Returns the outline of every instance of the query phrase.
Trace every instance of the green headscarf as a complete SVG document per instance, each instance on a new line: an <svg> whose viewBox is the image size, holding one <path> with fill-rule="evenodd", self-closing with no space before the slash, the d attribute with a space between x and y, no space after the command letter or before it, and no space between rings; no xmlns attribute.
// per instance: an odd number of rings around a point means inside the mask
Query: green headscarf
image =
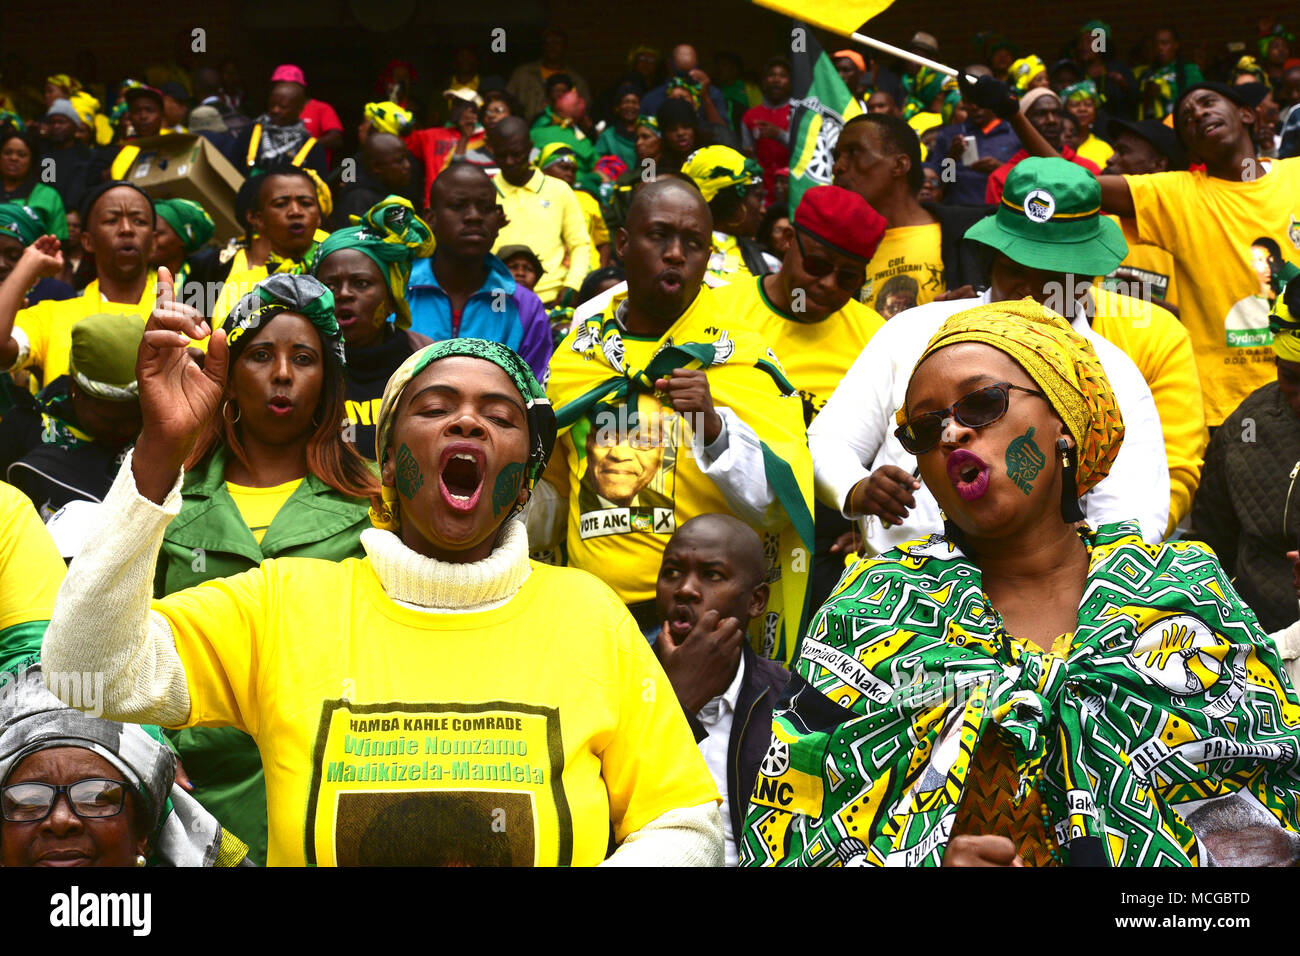
<svg viewBox="0 0 1300 956"><path fill-rule="evenodd" d="M156 215L164 219L181 240L187 256L194 254L210 240L216 229L213 220L201 204L185 199L161 199L153 201Z"/></svg>
<svg viewBox="0 0 1300 956"><path fill-rule="evenodd" d="M529 432L530 449L524 477L527 487L531 490L542 475L555 443L557 431L556 417L545 392L524 359L507 346L493 341L471 338L453 338L434 343L409 356L387 382L376 420L376 460L383 466L384 453L393 429L396 409L407 386L433 362L452 356L467 356L493 362L509 376L524 401ZM381 513L372 508L369 516L376 527L396 532L400 526L400 517L397 512L397 494L394 486L380 485L384 509ZM507 516L507 520L523 509L516 502Z"/></svg>
<svg viewBox="0 0 1300 956"><path fill-rule="evenodd" d="M18 239L26 248L47 232L40 215L31 208L18 201L0 202L0 233Z"/></svg>
<svg viewBox="0 0 1300 956"><path fill-rule="evenodd" d="M694 106L698 110L701 104L703 95L701 86L683 77L674 76L668 82L666 86L666 91L669 92L676 88L680 88L684 89L689 93Z"/></svg>
<svg viewBox="0 0 1300 956"><path fill-rule="evenodd" d="M1073 99L1089 98L1096 104L1100 104L1100 99L1095 82L1089 78L1076 83L1069 85L1062 89L1060 95L1063 103L1067 103Z"/></svg>
<svg viewBox="0 0 1300 956"><path fill-rule="evenodd" d="M430 227L417 215L410 201L395 195L390 195L369 209L356 225L336 231L322 242L315 260L313 274L318 274L321 265L331 253L344 249L356 249L372 259L379 268L395 304L396 326L400 329L411 328L411 317L405 291L414 259L428 257L434 252L434 241Z"/></svg>
<svg viewBox="0 0 1300 956"><path fill-rule="evenodd" d="M662 134L656 117L643 114L638 116L634 129L643 126L650 130L656 138L662 139Z"/></svg>
<svg viewBox="0 0 1300 956"><path fill-rule="evenodd" d="M254 332L279 313L290 312L302 315L319 331L329 353L336 357L341 366L345 363L342 335L334 315L333 293L313 276L281 273L269 276L260 282L233 307L222 326L227 336L231 364L247 343L247 333Z"/></svg>

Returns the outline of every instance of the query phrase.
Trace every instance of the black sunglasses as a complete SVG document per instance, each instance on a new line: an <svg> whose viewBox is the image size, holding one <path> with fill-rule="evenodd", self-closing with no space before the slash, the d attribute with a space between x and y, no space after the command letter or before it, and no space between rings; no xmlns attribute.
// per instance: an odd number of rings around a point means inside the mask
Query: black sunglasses
<svg viewBox="0 0 1300 956"><path fill-rule="evenodd" d="M41 782L26 782L6 785L0 793L0 807L4 820L10 822L39 822L49 816L59 795L65 793L74 814L81 818L105 818L114 816L122 812L127 785L122 781L103 778L88 778L66 785L54 785Z"/></svg>
<svg viewBox="0 0 1300 956"><path fill-rule="evenodd" d="M911 419L895 430L895 435L906 451L914 455L924 454L936 446L941 439L944 420L951 415L961 424L973 428L984 427L997 421L1005 415L1009 406L1009 391L1014 389L1045 398L1042 392L1004 382L998 382L971 392L947 408L922 414Z"/></svg>
<svg viewBox="0 0 1300 956"><path fill-rule="evenodd" d="M804 270L814 277L821 279L836 270L836 284L841 290L858 293L865 283L865 266L860 270L844 267L837 270L835 266L828 258L818 255L808 256L802 244L800 230L796 228L794 234L802 261Z"/></svg>

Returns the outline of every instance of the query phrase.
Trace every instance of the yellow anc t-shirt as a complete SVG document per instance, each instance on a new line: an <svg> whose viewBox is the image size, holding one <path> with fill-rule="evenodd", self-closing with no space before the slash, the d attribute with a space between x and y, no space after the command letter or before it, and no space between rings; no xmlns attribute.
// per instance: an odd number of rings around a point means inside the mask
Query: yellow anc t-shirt
<svg viewBox="0 0 1300 956"><path fill-rule="evenodd" d="M899 227L887 229L874 256L867 266L867 281L862 291L861 301L887 319L908 308L927 303L946 290L941 245L941 228L938 222L926 225Z"/></svg>
<svg viewBox="0 0 1300 956"><path fill-rule="evenodd" d="M258 568L169 595L151 605L169 621L186 674L192 709L186 726L233 726L255 737L265 769L269 832L268 865L594 865L606 857L611 835L619 843L669 810L718 801L717 791L668 680L628 613L611 590L585 571L534 564L521 590L503 606L474 613L429 613L389 600L368 559L329 561L293 558L268 560ZM567 612L556 613L559 594Z"/></svg>
<svg viewBox="0 0 1300 956"><path fill-rule="evenodd" d="M804 402L806 422L810 423L825 404L867 342L886 321L874 310L852 299L841 309L819 322L801 322L792 315L778 310L766 294L763 278L751 278L714 289L711 293L717 310L735 324L758 334L781 359L787 377Z"/></svg>
<svg viewBox="0 0 1300 956"><path fill-rule="evenodd" d="M227 489L241 516L260 545L266 532L280 509L289 499L301 483L302 479L296 479L279 485L267 487L254 487L241 485L227 481Z"/></svg>
<svg viewBox="0 0 1300 956"><path fill-rule="evenodd" d="M1118 347L1135 363L1150 389L1160 418L1169 471L1171 496L1168 532L1172 531L1189 511L1200 477L1209 438L1205 422L1202 393L1191 340L1187 330L1172 313L1157 304L1094 287L1092 293L1094 308L1091 323L1093 330Z"/></svg>
<svg viewBox="0 0 1300 956"><path fill-rule="evenodd" d="M52 612L54 601L67 567L29 499L13 485L0 481L0 663L8 657L7 649L12 642L34 640L36 647Z"/></svg>
<svg viewBox="0 0 1300 956"><path fill-rule="evenodd" d="M1134 219L1108 216L1120 226L1129 250L1122 263L1101 282L1104 288L1130 297L1156 302L1163 306L1178 308L1177 285L1172 254L1161 247L1139 240Z"/></svg>
<svg viewBox="0 0 1300 956"><path fill-rule="evenodd" d="M110 302L101 294L97 279L88 284L80 296L64 300L44 300L17 313L13 328L21 333L19 341L26 344L27 354L25 358L20 355L19 367L40 367L42 386L68 373L71 345L71 329L78 321L91 315L108 312L140 316L143 323L152 312L156 298L156 274L151 270L140 300L134 303Z"/></svg>
<svg viewBox="0 0 1300 956"><path fill-rule="evenodd" d="M1276 377L1268 318L1273 296L1268 283L1270 255L1300 265L1300 158L1272 160L1267 173L1252 182L1234 182L1210 177L1204 172L1170 172L1125 177L1131 190L1139 238L1171 252L1178 284L1180 317L1192 337L1205 400L1207 425L1217 426L1252 392Z"/></svg>

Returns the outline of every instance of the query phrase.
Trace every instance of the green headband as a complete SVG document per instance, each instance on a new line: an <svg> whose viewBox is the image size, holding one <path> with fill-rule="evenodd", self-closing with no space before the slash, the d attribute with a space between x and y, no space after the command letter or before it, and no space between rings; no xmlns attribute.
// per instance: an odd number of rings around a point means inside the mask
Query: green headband
<svg viewBox="0 0 1300 956"><path fill-rule="evenodd" d="M1067 103L1072 100L1086 98L1090 99L1095 103L1099 103L1099 95L1095 83L1090 78L1065 87L1060 94L1062 101Z"/></svg>
<svg viewBox="0 0 1300 956"><path fill-rule="evenodd" d="M390 195L367 211L356 225L336 231L322 242L315 260L314 274L318 274L322 264L329 255L342 249L354 249L363 253L378 266L394 302L398 328L406 329L411 327L411 316L405 292L414 259L433 255L434 241L430 227L416 214L411 202L398 196Z"/></svg>

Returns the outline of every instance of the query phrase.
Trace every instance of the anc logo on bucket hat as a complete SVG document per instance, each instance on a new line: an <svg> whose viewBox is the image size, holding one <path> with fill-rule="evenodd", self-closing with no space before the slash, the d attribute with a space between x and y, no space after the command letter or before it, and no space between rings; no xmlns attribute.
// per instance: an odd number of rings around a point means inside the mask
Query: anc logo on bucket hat
<svg viewBox="0 0 1300 956"><path fill-rule="evenodd" d="M1109 275L1129 252L1118 223L1100 214L1100 186L1093 173L1065 159L1032 157L1019 162L1007 177L1003 197L995 213L973 224L964 237L993 247L1017 263L1039 270L1090 276Z"/></svg>
<svg viewBox="0 0 1300 956"><path fill-rule="evenodd" d="M1025 215L1030 219L1036 222L1046 222L1051 219L1056 207L1055 200L1049 192L1041 189L1035 189L1027 195L1024 204Z"/></svg>

